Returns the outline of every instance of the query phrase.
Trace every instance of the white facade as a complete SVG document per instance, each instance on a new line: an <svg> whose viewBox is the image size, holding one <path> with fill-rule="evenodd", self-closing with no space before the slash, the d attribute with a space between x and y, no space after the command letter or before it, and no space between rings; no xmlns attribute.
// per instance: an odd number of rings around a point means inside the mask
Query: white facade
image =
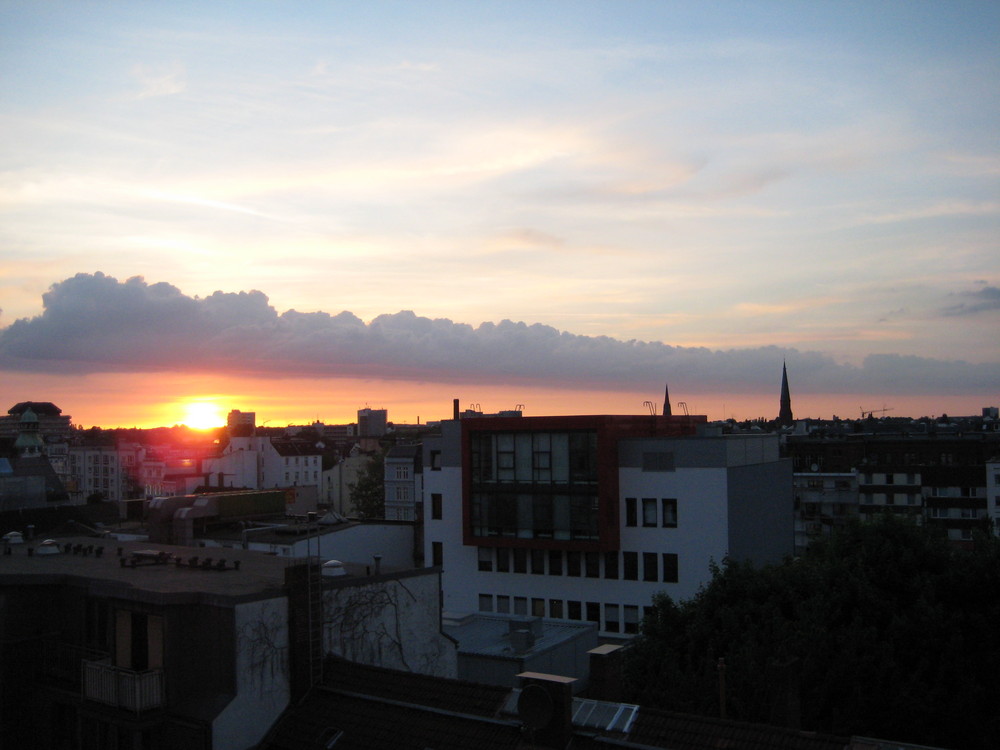
<svg viewBox="0 0 1000 750"><path fill-rule="evenodd" d="M571 551L542 543L503 547L466 545L463 540L462 472L457 439L446 426L440 443L428 443L424 484L425 563L441 566L444 610L456 612L494 612L595 621L604 636L635 633L655 594L663 591L676 600L691 598L710 577L710 563L722 563L727 556L773 563L792 553L793 539L790 462L779 460L777 436L741 436L673 438L629 438L619 441L617 516L619 529L617 549L599 552ZM671 455L668 468L646 459L648 455ZM440 451L436 469L432 451Z"/></svg>
<svg viewBox="0 0 1000 750"><path fill-rule="evenodd" d="M212 486L259 489L300 486L312 486L318 489L321 485L321 458L318 448L311 453L302 453L298 451L285 451L280 444L276 446L268 436L239 436L230 438L220 455L205 459L204 467Z"/></svg>

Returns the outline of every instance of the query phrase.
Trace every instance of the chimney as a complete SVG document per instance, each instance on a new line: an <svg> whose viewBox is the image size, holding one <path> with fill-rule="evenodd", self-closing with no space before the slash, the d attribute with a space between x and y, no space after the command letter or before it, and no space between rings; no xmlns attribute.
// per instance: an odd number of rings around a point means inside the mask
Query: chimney
<svg viewBox="0 0 1000 750"><path fill-rule="evenodd" d="M459 404L459 398L455 398L453 401L453 419L457 421L460 417Z"/></svg>
<svg viewBox="0 0 1000 750"><path fill-rule="evenodd" d="M564 750L573 736L572 713L573 685L578 681L574 678L534 672L523 672L516 676L521 692L518 702L518 716L533 746Z"/></svg>
<svg viewBox="0 0 1000 750"><path fill-rule="evenodd" d="M624 647L619 645L605 644L588 651L589 661L589 676L588 697L603 701L618 702L623 700L622 676L623 668Z"/></svg>

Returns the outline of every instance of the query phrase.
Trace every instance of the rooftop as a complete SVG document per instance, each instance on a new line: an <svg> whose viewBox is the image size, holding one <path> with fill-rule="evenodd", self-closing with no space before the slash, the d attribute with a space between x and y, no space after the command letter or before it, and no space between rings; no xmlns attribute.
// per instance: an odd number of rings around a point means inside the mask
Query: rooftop
<svg viewBox="0 0 1000 750"><path fill-rule="evenodd" d="M185 547L139 541L126 541L88 536L56 538L61 549L77 549L77 553L39 554L41 539L9 546L10 553L0 554L0 584L34 584L75 583L119 589L129 598L166 603L194 602L209 599L232 602L268 598L279 595L285 582L285 569L297 561L256 552L233 549ZM224 560L224 568L220 567L220 558Z"/></svg>

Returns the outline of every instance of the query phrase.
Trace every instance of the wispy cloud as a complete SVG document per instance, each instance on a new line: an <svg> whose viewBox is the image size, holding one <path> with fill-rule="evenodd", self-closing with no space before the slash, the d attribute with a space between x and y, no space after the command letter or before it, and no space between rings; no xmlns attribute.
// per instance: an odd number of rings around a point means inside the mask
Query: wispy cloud
<svg viewBox="0 0 1000 750"><path fill-rule="evenodd" d="M964 295L970 302L960 302L946 307L940 312L946 316L965 316L1000 310L1000 288L993 286L986 286L976 291Z"/></svg>
<svg viewBox="0 0 1000 750"><path fill-rule="evenodd" d="M132 76L138 82L140 89L136 95L138 99L167 96L182 93L187 89L185 66L177 62L172 63L156 65L136 64L132 70Z"/></svg>

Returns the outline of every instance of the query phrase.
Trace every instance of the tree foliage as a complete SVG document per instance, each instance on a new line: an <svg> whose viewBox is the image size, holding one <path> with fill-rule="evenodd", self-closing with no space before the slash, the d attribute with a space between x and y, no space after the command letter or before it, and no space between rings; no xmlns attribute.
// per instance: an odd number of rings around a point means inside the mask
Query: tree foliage
<svg viewBox="0 0 1000 750"><path fill-rule="evenodd" d="M658 596L631 651L626 673L634 701L673 710L710 714L719 714L718 659L725 659L727 713L730 718L797 725L806 729L842 735L859 735L949 747L1000 748L1000 645L995 634L1000 618L1000 546L994 537L980 536L973 551L956 550L938 531L888 516L871 523L851 525L809 548L803 558L759 569L746 562L727 561L713 569L712 579L692 600L676 603L665 595Z"/></svg>
<svg viewBox="0 0 1000 750"><path fill-rule="evenodd" d="M356 482L348 485L352 506L359 517L368 519L379 518L384 518L385 509L384 466L385 457L381 451L373 454L366 466L359 474Z"/></svg>

